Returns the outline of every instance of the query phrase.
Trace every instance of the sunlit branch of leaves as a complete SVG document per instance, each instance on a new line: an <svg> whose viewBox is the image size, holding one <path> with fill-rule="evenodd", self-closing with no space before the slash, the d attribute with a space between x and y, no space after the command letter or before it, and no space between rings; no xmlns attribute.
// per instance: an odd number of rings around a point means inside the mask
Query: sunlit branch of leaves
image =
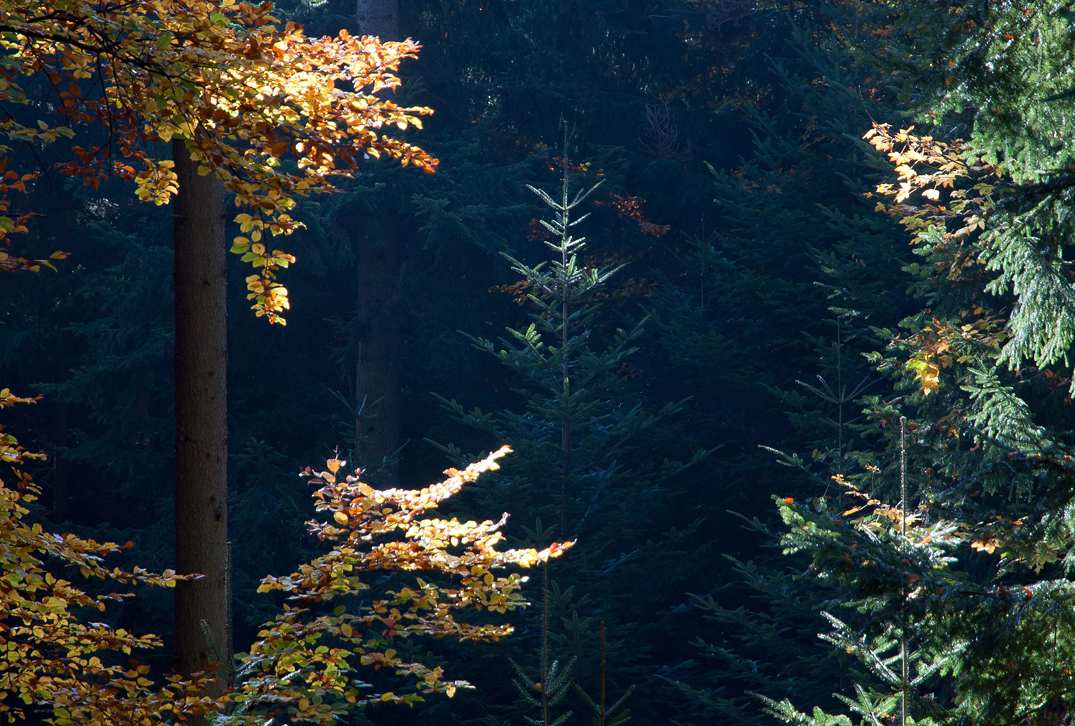
<svg viewBox="0 0 1075 726"><path fill-rule="evenodd" d="M402 108L384 96L400 84L394 73L402 60L417 54L415 42L383 43L371 37L353 38L344 31L334 38L309 39L295 23L278 29L269 3L182 1L63 7L40 17L37 4L27 0L0 5L0 45L8 57L0 71L0 101L31 105L19 76L45 75L59 96L58 110L67 125L51 126L43 117L28 125L9 115L0 121L0 131L15 142L48 143L61 137L74 138L76 125L103 125L109 132L109 147L71 148L78 160L59 165L62 172L83 177L93 187L108 173L136 182L138 198L163 205L178 191L170 161L154 156L154 144L181 139L202 173L218 175L239 209L238 223L244 227L231 249L256 269L247 280L255 314L283 323L280 313L289 307L287 292L275 276L295 258L267 246L261 235L288 235L299 226L289 215L297 196L334 189L330 177L350 175L364 158L385 155L432 173L437 162L417 147L384 132L421 126L418 116L431 112L421 107ZM100 96L90 97L78 83L92 78ZM286 154L296 158L297 166L279 163ZM0 237L15 227L14 221L0 230Z"/></svg>
<svg viewBox="0 0 1075 726"><path fill-rule="evenodd" d="M260 723L275 706L286 706L294 719L328 725L348 710L383 702L415 704L434 692L452 696L460 688L470 688L468 682L446 680L443 669L405 658L392 644L397 639L424 634L472 642L496 640L511 633L510 625L472 624L457 619L457 611L472 609L503 614L528 605L519 591L525 579L517 573L501 576L493 571L511 565L528 568L558 557L575 543L554 543L547 548L498 550L507 513L497 523L421 517L486 472L498 468L497 460L510 451L507 446L465 469L448 469L446 481L418 490L375 490L360 480L359 472L344 474L342 460L328 460L326 470L304 472L319 488L314 494L317 512L332 515L328 521L310 521L310 532L334 546L329 553L315 559L287 577L266 577L258 591L282 591L287 597L284 612L262 630L250 653L241 657L240 686L233 698L238 707L225 723ZM365 575L390 571L416 573L411 583L371 599ZM357 678L359 666L402 676L402 690L388 691ZM329 605L349 597L369 601L359 605L340 604L328 612Z"/></svg>
<svg viewBox="0 0 1075 726"><path fill-rule="evenodd" d="M109 665L110 652L132 657L136 651L161 647L154 635L138 636L103 624L81 622L76 610L104 611L108 604L132 596L127 591L91 596L54 572L56 563L75 569L84 577L123 584L173 585L181 577L170 571L157 575L136 567L128 571L104 567L103 558L127 547L49 532L27 521L28 506L41 492L24 466L44 456L26 451L0 424L0 461L9 473L0 487L0 563L5 574L0 593L0 620L8 656L0 661L0 688L13 698L0 700L0 714L19 721L28 715L19 703L48 706L57 726L99 722L157 724L212 713L215 723L264 725L266 717L284 708L292 720L331 725L347 712L375 703L414 703L435 692L451 696L468 682L446 680L443 670L402 656L392 645L395 640L421 634L467 641L496 640L512 632L510 625L472 624L458 619L456 613L465 609L503 614L528 605L520 591L525 578L514 572L503 576L495 572L508 566L531 567L560 556L575 543L555 543L544 549L498 549L507 515L480 523L421 517L486 472L496 468L507 447L462 470L448 469L446 481L418 490L372 490L355 475L340 472L345 462L330 459L324 472L306 471L316 485L317 510L332 517L309 522L310 530L334 548L287 577L266 577L260 591L282 591L287 598L282 613L259 633L259 639L240 660L240 681L233 692L216 701L205 695L209 673L186 679L174 675L154 683L147 665ZM364 575L389 571L416 573L411 583L370 598ZM402 691L388 691L357 678L359 668L393 673L402 680ZM35 402L1 389L0 409ZM362 604L332 606L356 595Z"/></svg>

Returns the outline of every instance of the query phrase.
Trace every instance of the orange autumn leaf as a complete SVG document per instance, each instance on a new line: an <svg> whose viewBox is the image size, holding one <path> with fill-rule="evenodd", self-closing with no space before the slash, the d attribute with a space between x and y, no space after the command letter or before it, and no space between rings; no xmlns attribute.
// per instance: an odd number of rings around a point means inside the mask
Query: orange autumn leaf
<svg viewBox="0 0 1075 726"><path fill-rule="evenodd" d="M285 237L302 225L290 216L298 196L334 189L332 178L351 175L365 158L385 156L432 173L437 160L388 129L421 128L421 116L432 112L425 107L400 107L387 94L400 84L395 73L403 59L414 57L420 47L412 41L388 42L342 33L335 37L308 38L294 22L283 25L272 14L272 3L201 0L148 0L144 2L54 3L45 13L37 0L5 0L0 3L0 50L7 61L0 68L0 104L29 106L34 113L7 114L0 122L0 136L12 146L0 146L0 162L13 145L77 139L80 126L104 126L110 135L107 143L71 147L70 159L59 164L59 172L81 178L95 189L108 174L134 181L138 199L164 205L179 191L171 160L159 158L159 143L180 140L203 173L218 176L240 210L235 219L246 232ZM275 278L295 258L267 246L259 252L239 252L258 274L247 286L255 314L283 324L282 312L290 307L286 290ZM35 173L0 179L0 269L41 269L48 261L20 259L6 251L11 234L25 230L31 215L10 216L9 192L22 190ZM47 106L31 96L32 78L42 75L59 91L59 103L46 119ZM281 165L281 157L291 154L297 164Z"/></svg>

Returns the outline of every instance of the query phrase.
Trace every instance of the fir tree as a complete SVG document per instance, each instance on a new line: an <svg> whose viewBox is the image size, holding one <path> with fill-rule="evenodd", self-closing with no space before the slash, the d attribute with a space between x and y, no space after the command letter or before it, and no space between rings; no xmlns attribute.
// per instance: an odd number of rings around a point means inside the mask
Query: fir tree
<svg viewBox="0 0 1075 726"><path fill-rule="evenodd" d="M592 544L592 550L559 568L550 587L555 617L549 634L555 658L562 665L577 656L576 679L590 688L600 668L599 608L613 636L609 651L623 647L619 640L632 633L632 644L605 677L607 688L624 693L626 668L638 668L661 633L661 624L652 622L643 638L633 621L648 616L663 603L673 602L688 577L684 549L698 524L663 529L676 494L674 477L691 464L672 458L686 447L674 444L675 432L670 423L680 404L667 404L657 411L647 407L627 381L646 320L619 325L604 303L620 265L600 263L589 257L585 238L575 236L575 228L589 216L577 211L598 185L572 193L568 162L557 195L530 188L555 215L539 227L550 237L541 243L552 259L532 265L515 256L506 257L521 280L514 288L530 310L528 322L498 341L472 338L479 349L496 357L519 380L520 410L488 413L452 402L447 405L475 429L511 443L518 458L495 485L483 491L483 506L513 506L534 516L538 523L531 531L535 542L549 536L540 523L554 521L571 537ZM558 461L558 477L541 476L539 463ZM692 461L706 455L699 450Z"/></svg>
<svg viewBox="0 0 1075 726"><path fill-rule="evenodd" d="M693 666L667 670L666 677L682 686L691 701L683 722L758 724L762 704L754 694L835 710L842 704L831 692L881 686L867 666L817 640L823 611L857 629L866 621L833 580L819 578L806 548L782 556L784 527L755 514L773 494L781 505L843 512L856 506L832 477L843 476L869 486L889 461L888 442L862 414L864 396L884 390L884 383L862 355L882 346L873 329L893 325L913 308L899 274L907 254L905 236L892 221L874 213L873 202L863 196L879 180L878 159L858 137L871 119L889 115L884 91L867 93L875 69L846 51L843 36L866 37L871 31L850 7L820 2L779 20L789 43L771 63L785 103L779 114L758 106L750 122L756 138L751 153L736 169L717 173L717 193L724 214L695 239L679 280L669 280L661 293L660 319L678 372L710 395L732 450L719 474L729 485L732 508L749 516L725 526L730 573L709 593L692 599L707 624L693 640L699 659ZM743 558L731 549L760 538L764 545ZM744 477L751 477L752 487L735 486ZM718 360L720 365L699 366L699 360Z"/></svg>
<svg viewBox="0 0 1075 726"><path fill-rule="evenodd" d="M901 184L882 187L897 203L881 206L911 229L921 262L907 267L923 309L884 334L892 340L888 354L875 354L874 362L893 377L899 396L872 401L872 419L892 433L895 421L907 416L907 441L898 445L914 484L907 492L881 481L861 506L822 516L782 507L789 524L787 546L811 552L816 573L839 582L843 602L869 615L852 631L838 623L832 640L861 654L891 690L860 693L846 702L867 723L887 719L903 696L911 695L905 722L1065 724L1075 696L1065 669L1072 647L1070 555L1075 538L1067 513L1071 505L1070 349L1073 341L1069 274L1070 139L1060 102L1071 86L1071 16L1066 4L963 3L944 7L913 3L881 10L895 15L905 33L890 47L898 74L915 80L915 113L936 123L937 138L879 127L868 135L896 166ZM861 637L870 632L900 638L901 664L910 639L922 654L920 676L902 669L897 680L880 644ZM769 702L774 712L791 722L847 722L845 717L805 716L786 703Z"/></svg>
<svg viewBox="0 0 1075 726"><path fill-rule="evenodd" d="M543 519L557 521L566 536L595 536L611 523L630 530L659 507L660 484L685 467L677 461L651 462L637 454L643 433L658 429L662 420L678 409L675 403L654 414L641 405L623 402L620 373L634 354L646 319L615 329L601 347L599 328L611 328L610 320L602 317L601 291L621 266L599 265L580 256L587 240L573 236L572 229L590 215L573 218L572 213L599 185L571 195L566 166L558 200L534 187L530 187L555 214L553 221L541 220L542 227L555 237L542 243L555 254L553 259L531 266L507 254L513 270L522 278L519 287L532 310L528 326L514 329L497 343L485 338L473 339L478 348L494 355L524 381L525 410L492 415L476 410L466 413L458 403L450 406L470 424L512 442L522 462L511 470L519 473L507 485L509 498L522 497L526 510ZM552 495L546 479L530 479L529 462L559 461L559 479ZM620 538L605 539L607 556Z"/></svg>

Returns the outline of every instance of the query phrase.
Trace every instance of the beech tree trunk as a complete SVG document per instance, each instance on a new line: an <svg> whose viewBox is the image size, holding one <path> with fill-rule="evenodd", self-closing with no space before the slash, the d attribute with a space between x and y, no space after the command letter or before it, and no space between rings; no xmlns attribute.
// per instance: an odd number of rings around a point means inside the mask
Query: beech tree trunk
<svg viewBox="0 0 1075 726"><path fill-rule="evenodd" d="M401 325L400 321L398 240L391 234L385 234L380 240L358 239L357 261L358 289L357 312L363 332L356 363L356 397L359 405L365 404L365 409L356 421L356 465L369 469L371 482L383 487L399 487L399 467L396 454L400 446L401 412L401 375L398 361L401 345Z"/></svg>
<svg viewBox="0 0 1075 726"><path fill-rule="evenodd" d="M355 18L359 25L359 32L364 35L370 35L378 37L384 41L390 41L399 40L399 23L398 0L356 0L356 11Z"/></svg>
<svg viewBox="0 0 1075 726"><path fill-rule="evenodd" d="M184 675L204 669L209 663L222 661L230 667L229 636L227 501L226 296L226 252L224 234L224 199L221 184L214 175L200 176L182 143L175 142L172 149L180 192L174 201L175 373L175 513L176 569L181 574L200 573L203 579L179 583L175 589L175 668Z"/></svg>
<svg viewBox="0 0 1075 726"><path fill-rule="evenodd" d="M356 363L356 393L359 406L365 400L367 410L356 422L356 464L370 469L372 481L379 486L399 487L399 466L395 456L400 447L401 409L401 375L399 365L401 346L401 315L399 300L400 257L398 249L399 237L393 220L381 219L381 239L361 238L357 240L358 315L365 331ZM398 0L356 0L356 18L359 34L376 36L385 41L399 40Z"/></svg>

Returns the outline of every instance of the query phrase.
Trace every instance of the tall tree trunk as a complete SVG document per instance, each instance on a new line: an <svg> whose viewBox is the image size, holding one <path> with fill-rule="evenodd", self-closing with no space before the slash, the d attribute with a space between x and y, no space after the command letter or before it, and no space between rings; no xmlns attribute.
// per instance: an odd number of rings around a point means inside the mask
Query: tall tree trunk
<svg viewBox="0 0 1075 726"><path fill-rule="evenodd" d="M384 41L399 40L399 24L398 0L356 0L356 11L355 18L359 25L360 34L377 36Z"/></svg>
<svg viewBox="0 0 1075 726"><path fill-rule="evenodd" d="M53 407L52 430L52 438L55 449L50 453L53 470L53 502L52 513L55 521L62 522L67 520L70 491L65 460L59 450L68 447L68 421L66 405L62 398L55 398L52 402ZM59 375L56 380L63 380L67 373L65 333L62 329L58 332L54 349L56 369Z"/></svg>
<svg viewBox="0 0 1075 726"><path fill-rule="evenodd" d="M172 145L180 192L174 202L175 367L175 523L177 571L184 574L201 573L204 578L178 584L175 590L175 668L184 675L204 669L208 663L224 661L225 668L230 667L229 636L227 503L226 298L226 253L224 235L224 197L219 180L214 175L200 176L182 143Z"/></svg>
<svg viewBox="0 0 1075 726"><path fill-rule="evenodd" d="M399 235L394 220L381 219L381 239L358 239L357 262L358 292L357 311L364 333L356 363L356 388L358 405L364 401L369 408L356 422L356 465L370 468L375 484L387 487L399 487L399 466L396 454L400 447L401 409L401 375L399 365L401 346L401 320L398 279L400 275ZM376 36L385 41L399 40L398 0L356 0L356 19L361 34Z"/></svg>
<svg viewBox="0 0 1075 726"><path fill-rule="evenodd" d="M400 446L401 408L401 375L399 365L401 330L398 279L400 272L397 235L386 233L378 240L366 238L358 241L357 260L358 289L357 313L363 333L356 365L356 391L358 404L364 408L356 423L356 465L370 469L372 482L384 487L399 487L399 467L396 454Z"/></svg>

